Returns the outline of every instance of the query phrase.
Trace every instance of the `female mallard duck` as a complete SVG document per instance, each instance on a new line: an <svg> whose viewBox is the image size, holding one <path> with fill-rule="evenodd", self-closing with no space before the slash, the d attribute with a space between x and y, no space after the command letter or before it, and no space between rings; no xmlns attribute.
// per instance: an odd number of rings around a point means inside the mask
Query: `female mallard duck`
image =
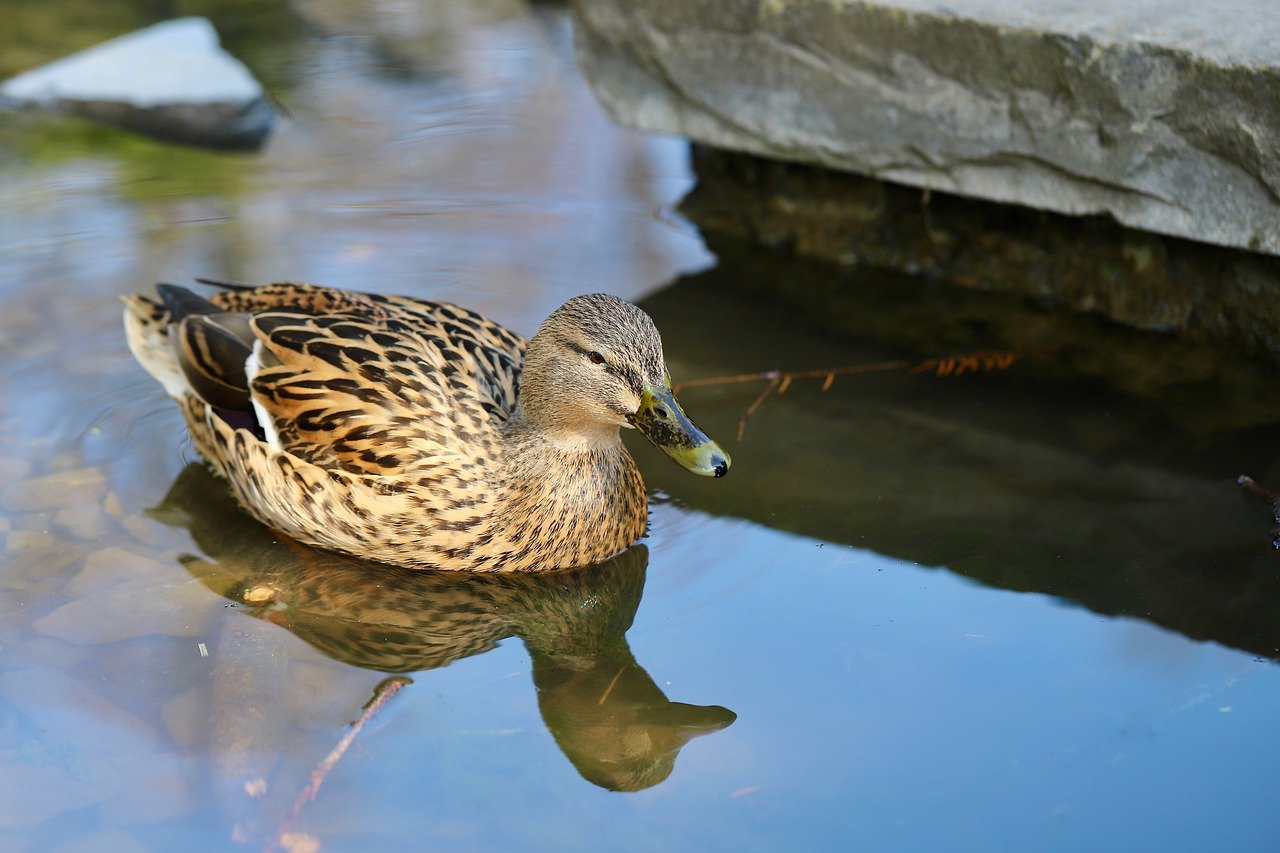
<svg viewBox="0 0 1280 853"><path fill-rule="evenodd" d="M233 286L206 299L178 286L159 285L160 300L126 296L125 323L131 352L179 404L199 451L229 483L238 501L265 525L310 545L408 567L476 571L535 571L586 565L605 559L640 539L647 526L647 500L643 480L620 438L619 427L635 427L682 466L700 475L723 476L730 457L685 416L672 394L658 331L645 312L611 295L576 296L554 312L529 342L482 316L454 305L283 282L256 288Z"/></svg>

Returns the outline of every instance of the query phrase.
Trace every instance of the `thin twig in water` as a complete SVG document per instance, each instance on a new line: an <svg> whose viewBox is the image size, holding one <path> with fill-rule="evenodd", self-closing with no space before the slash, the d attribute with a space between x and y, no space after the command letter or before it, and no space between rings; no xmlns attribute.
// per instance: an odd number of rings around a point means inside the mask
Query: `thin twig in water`
<svg viewBox="0 0 1280 853"><path fill-rule="evenodd" d="M598 701L596 706L603 706L611 694L618 681L625 670L625 667L619 669L608 685Z"/></svg>
<svg viewBox="0 0 1280 853"><path fill-rule="evenodd" d="M1280 510L1280 495L1260 485L1252 478L1246 475L1241 475L1237 478L1236 482L1239 487L1250 494L1266 502L1276 506Z"/></svg>
<svg viewBox="0 0 1280 853"><path fill-rule="evenodd" d="M1262 500L1271 506L1273 520L1277 526L1272 530L1273 535L1271 544L1272 550L1280 550L1280 494L1274 492L1258 483L1252 478L1246 475L1240 475L1235 482L1243 490L1253 496Z"/></svg>
<svg viewBox="0 0 1280 853"><path fill-rule="evenodd" d="M365 704L360 715L329 754L312 771L309 783L299 794L288 817L281 823L276 834L276 848L287 847L282 842L286 836L291 834L294 826L307 803L315 799L328 774L343 756L364 727L394 696L401 688L414 682L406 677L398 676L385 679L376 687L370 700Z"/></svg>
<svg viewBox="0 0 1280 853"><path fill-rule="evenodd" d="M744 438L748 420L764 402L770 394L781 383L781 375L775 371L767 385L739 418L737 433L737 441L741 442Z"/></svg>
<svg viewBox="0 0 1280 853"><path fill-rule="evenodd" d="M822 379L821 392L828 392L833 385L836 377L899 370L906 370L911 373L931 372L940 377L957 377L969 372L1006 370L1016 362L1021 355L1012 351L978 351L973 353L933 358L922 361L900 360L868 364L800 371L782 371L777 369L761 372L695 379L677 383L672 387L675 393L690 388L761 381L768 383L739 418L737 436L739 442L743 441L749 419L772 394L782 396L796 379Z"/></svg>

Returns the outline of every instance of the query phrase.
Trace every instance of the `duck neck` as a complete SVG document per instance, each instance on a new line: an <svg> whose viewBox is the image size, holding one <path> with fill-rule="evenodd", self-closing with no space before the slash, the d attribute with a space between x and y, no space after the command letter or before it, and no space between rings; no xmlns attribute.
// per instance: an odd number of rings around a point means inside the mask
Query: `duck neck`
<svg viewBox="0 0 1280 853"><path fill-rule="evenodd" d="M605 504L614 503L622 486L632 485L644 489L634 462L621 440L618 427L606 426L594 430L562 429L532 421L518 408L503 430L503 457L509 486L531 495L564 495L566 500L593 498ZM590 513L593 507L583 507Z"/></svg>
<svg viewBox="0 0 1280 853"><path fill-rule="evenodd" d="M615 426L593 431L552 429L531 422L519 408L504 427L502 453L509 525L502 535L510 541L511 551L531 561L529 568L568 568L598 562L626 548L643 535L647 521L647 497L642 479Z"/></svg>

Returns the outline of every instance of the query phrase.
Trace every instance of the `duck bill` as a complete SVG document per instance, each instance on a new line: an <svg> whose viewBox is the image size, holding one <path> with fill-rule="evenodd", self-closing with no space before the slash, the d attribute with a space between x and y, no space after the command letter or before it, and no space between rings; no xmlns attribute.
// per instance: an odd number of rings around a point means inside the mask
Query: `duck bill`
<svg viewBox="0 0 1280 853"><path fill-rule="evenodd" d="M696 426L683 411L669 389L645 390L638 411L627 420L655 445L683 467L694 473L705 476L722 477L727 473L731 461L729 455Z"/></svg>

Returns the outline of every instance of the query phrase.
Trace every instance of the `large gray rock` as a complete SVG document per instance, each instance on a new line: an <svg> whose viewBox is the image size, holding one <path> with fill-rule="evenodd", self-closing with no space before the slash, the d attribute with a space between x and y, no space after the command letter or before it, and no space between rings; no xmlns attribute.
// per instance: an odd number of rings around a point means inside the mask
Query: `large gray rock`
<svg viewBox="0 0 1280 853"><path fill-rule="evenodd" d="M243 64L220 48L217 33L206 18L185 18L164 22L120 37L13 78L0 85L0 108L75 115L163 139L202 146L250 149L260 147L274 124L275 114L262 87Z"/></svg>
<svg viewBox="0 0 1280 853"><path fill-rule="evenodd" d="M723 148L832 167L905 184L1072 214L1107 213L1135 228L1280 255L1280 7L1275 0L1222 0L1208 5L1163 0L868 0L576 0L579 64L607 109L620 121L645 130L676 133Z"/></svg>

